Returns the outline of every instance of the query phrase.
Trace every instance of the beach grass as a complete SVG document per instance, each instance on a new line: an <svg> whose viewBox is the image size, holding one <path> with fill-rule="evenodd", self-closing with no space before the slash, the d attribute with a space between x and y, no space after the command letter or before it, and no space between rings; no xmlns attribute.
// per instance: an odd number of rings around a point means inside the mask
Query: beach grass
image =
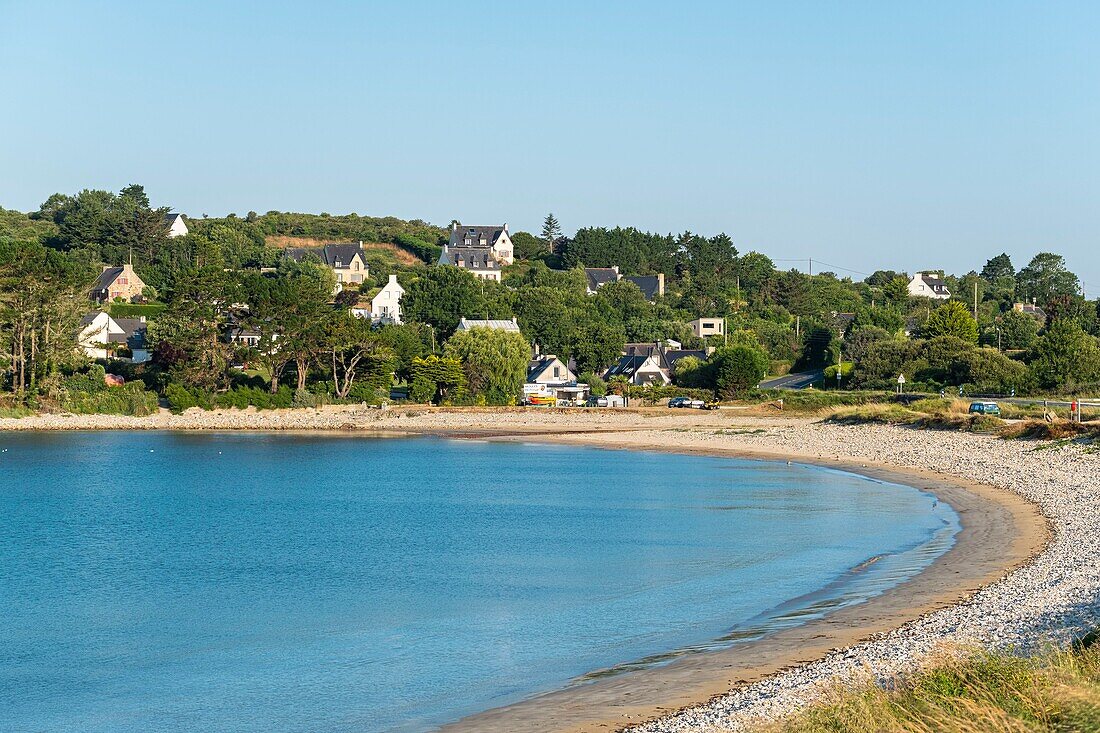
<svg viewBox="0 0 1100 733"><path fill-rule="evenodd" d="M838 689L813 706L785 722L760 728L760 733L1003 733L1013 732L1094 733L1100 730L1100 645L1086 643L1029 657L1005 653L977 652L968 655L944 657L911 678L896 680L885 686L870 684L857 689Z"/></svg>

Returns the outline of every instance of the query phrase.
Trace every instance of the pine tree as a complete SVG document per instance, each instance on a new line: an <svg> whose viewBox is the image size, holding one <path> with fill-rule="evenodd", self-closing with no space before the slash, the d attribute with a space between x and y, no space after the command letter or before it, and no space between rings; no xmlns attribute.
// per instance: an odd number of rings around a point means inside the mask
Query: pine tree
<svg viewBox="0 0 1100 733"><path fill-rule="evenodd" d="M544 221L542 232L542 238L546 241L548 249L552 252L554 251L554 243L562 234L559 222L552 213L548 213Z"/></svg>

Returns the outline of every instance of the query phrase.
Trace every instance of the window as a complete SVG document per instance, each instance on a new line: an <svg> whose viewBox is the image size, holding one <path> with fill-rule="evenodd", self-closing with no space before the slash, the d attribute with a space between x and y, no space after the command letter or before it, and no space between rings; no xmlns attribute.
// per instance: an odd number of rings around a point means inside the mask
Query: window
<svg viewBox="0 0 1100 733"><path fill-rule="evenodd" d="M560 377L560 368L556 366L553 369L553 376L556 378Z"/></svg>
<svg viewBox="0 0 1100 733"><path fill-rule="evenodd" d="M127 285L128 283L128 278L121 277L117 279L117 284L122 285Z"/></svg>

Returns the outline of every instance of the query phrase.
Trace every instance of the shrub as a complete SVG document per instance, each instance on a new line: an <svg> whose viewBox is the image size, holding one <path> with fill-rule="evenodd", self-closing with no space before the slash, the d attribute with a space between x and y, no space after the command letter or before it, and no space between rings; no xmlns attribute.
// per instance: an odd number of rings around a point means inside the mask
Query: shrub
<svg viewBox="0 0 1100 733"><path fill-rule="evenodd" d="M721 399L729 399L755 386L765 377L769 364L768 356L761 350L747 346L741 345L717 351L712 358L714 373L715 391Z"/></svg>

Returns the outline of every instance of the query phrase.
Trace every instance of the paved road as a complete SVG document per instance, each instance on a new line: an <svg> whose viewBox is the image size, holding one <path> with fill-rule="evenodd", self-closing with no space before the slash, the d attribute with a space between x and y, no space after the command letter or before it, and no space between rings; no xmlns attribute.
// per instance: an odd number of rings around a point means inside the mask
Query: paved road
<svg viewBox="0 0 1100 733"><path fill-rule="evenodd" d="M775 389L798 390L804 389L816 382L820 382L824 377L824 373L822 369L813 371L790 374L777 378L763 381L759 385L759 389Z"/></svg>

